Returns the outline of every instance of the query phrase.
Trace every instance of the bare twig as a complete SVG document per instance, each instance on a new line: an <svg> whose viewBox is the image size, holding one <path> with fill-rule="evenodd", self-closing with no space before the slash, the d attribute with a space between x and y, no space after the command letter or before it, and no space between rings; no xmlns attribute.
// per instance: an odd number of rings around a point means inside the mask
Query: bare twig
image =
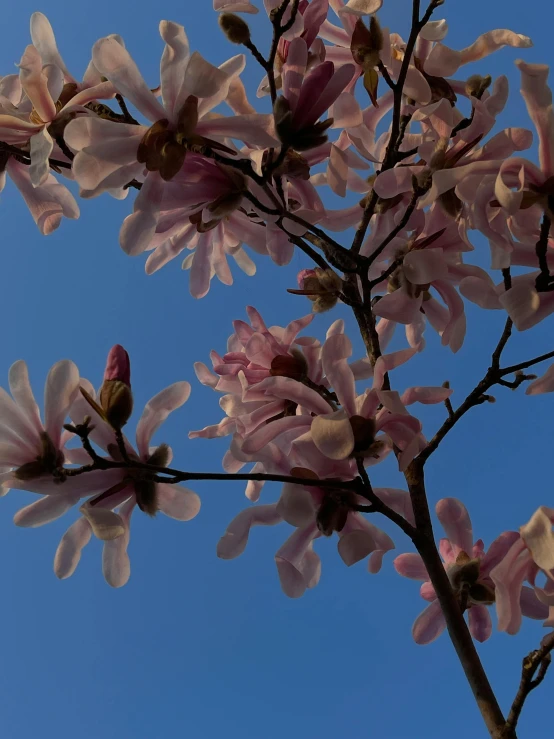
<svg viewBox="0 0 554 739"><path fill-rule="evenodd" d="M551 653L554 649L554 631L544 639L540 648L531 652L523 660L520 684L503 729L499 735L499 739L514 739L517 724L526 700L531 692L541 684L551 663Z"/></svg>

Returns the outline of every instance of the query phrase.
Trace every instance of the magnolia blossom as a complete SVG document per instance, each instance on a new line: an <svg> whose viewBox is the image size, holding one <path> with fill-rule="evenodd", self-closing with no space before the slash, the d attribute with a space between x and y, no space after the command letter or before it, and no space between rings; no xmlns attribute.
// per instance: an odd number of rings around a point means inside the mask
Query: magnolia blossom
<svg viewBox="0 0 554 739"><path fill-rule="evenodd" d="M390 537L361 514L352 510L352 506L367 504L367 500L347 491L292 484L285 484L277 504L259 505L244 510L235 517L218 543L217 551L219 558L232 559L244 552L252 527L260 525L266 526L286 522L296 529L274 555L281 587L287 596L294 598L302 596L306 590L314 587L319 581L321 570L320 558L313 548L314 542L321 537L331 537L335 531L339 538L337 549L343 561L348 567L368 557L368 570L373 574L380 570L384 554L395 547ZM376 488L374 493L413 524L413 515L408 493L404 491ZM314 478L308 469L294 468L289 470L289 474Z"/></svg>
<svg viewBox="0 0 554 739"><path fill-rule="evenodd" d="M272 121L270 116L250 114L227 117L211 114L212 110L226 99L232 83L244 68L244 55L235 56L217 69L196 52L191 53L183 26L164 20L160 24L160 34L166 45L161 60L161 103L147 85L129 54L114 38L108 37L100 40L93 46L93 61L97 69L152 123L150 127L125 123L116 123L93 116L76 120L68 126L66 138L68 144L76 153L73 169L76 180L90 196L109 190L118 190L135 178L144 183L135 202L131 225L128 221L121 234L121 242L124 249L139 253L147 247L156 230L166 186L181 170L188 150L207 145L217 150L228 149L219 139L229 137L238 139L254 145L270 146L276 142L271 133Z"/></svg>
<svg viewBox="0 0 554 739"><path fill-rule="evenodd" d="M519 538L517 532L505 532L495 539L486 551L482 539L474 543L471 521L464 505L458 499L446 498L438 501L435 512L448 537L440 540L440 552L452 587L457 597L468 613L469 629L474 639L483 642L492 635L492 621L487 607L495 603L499 612L499 628L503 628L500 618L501 600L504 596L494 572L506 566L512 546ZM417 617L412 629L414 640L419 644L427 644L439 637L447 625L436 594L420 554L409 553L398 556L393 562L398 574L411 579L424 581L419 594L431 604ZM517 608L527 616L536 619L545 619L549 611L538 599L531 588L520 586L517 596Z"/></svg>
<svg viewBox="0 0 554 739"><path fill-rule="evenodd" d="M63 536L55 556L54 569L57 576L63 579L73 574L81 557L81 552L93 534L104 542L103 571L106 581L115 588L124 585L130 576L130 565L127 549L129 541L131 515L136 506L152 516L158 511L178 520L187 521L195 517L201 507L197 494L181 486L155 482L144 468L130 467L99 469L71 476L71 468L63 475L62 464L90 465L92 459L83 448L61 448L61 427L69 413L75 424L82 424L86 416L90 419L88 438L107 453L106 460L124 462L123 453L118 444L115 429L126 422L131 410L128 355L118 344L109 354L103 385L97 398L90 383L79 376L77 369L71 362L58 363L51 371L47 382L45 400L46 421L43 430L23 362L16 363L10 372L10 386L14 397L32 422L37 435L36 442L25 439L26 446L21 448L21 463L13 473L5 473L6 485L34 491L43 497L17 512L14 519L17 526L37 527L58 519L85 496L89 499L79 508L83 516L73 523ZM162 391L148 402L137 425L135 450L124 436L125 455L130 461L165 467L171 459L171 450L166 444L150 447L151 438L170 413L185 403L191 393L188 382L178 382ZM17 407L5 394L4 403L10 414L5 416L13 437L19 434L23 443L25 429L23 413L16 414ZM71 433L65 432L66 442ZM10 437L6 428L5 439Z"/></svg>

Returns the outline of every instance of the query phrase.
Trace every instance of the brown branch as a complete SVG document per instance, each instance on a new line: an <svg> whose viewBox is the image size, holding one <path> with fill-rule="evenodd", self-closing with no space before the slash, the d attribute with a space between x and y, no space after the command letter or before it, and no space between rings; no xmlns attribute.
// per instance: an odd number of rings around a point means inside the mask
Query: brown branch
<svg viewBox="0 0 554 739"><path fill-rule="evenodd" d="M448 632L489 733L494 737L505 721L501 710L483 667L456 596L452 588L445 569L436 547L425 488L423 462L417 457L406 470L406 479L411 497L417 529L419 533L414 542L422 558L436 592L447 626Z"/></svg>
<svg viewBox="0 0 554 739"><path fill-rule="evenodd" d="M540 229L540 235L535 248L540 274L537 276L535 284L536 288L539 292L548 290L552 280L549 269L547 257L548 249L548 242L551 225L551 220L548 215L544 213Z"/></svg>
<svg viewBox="0 0 554 739"><path fill-rule="evenodd" d="M551 663L551 653L554 649L554 631L544 639L541 647L537 650L533 651L523 659L521 681L503 730L499 735L499 739L515 739L515 732L517 724L526 700L530 693L541 684Z"/></svg>

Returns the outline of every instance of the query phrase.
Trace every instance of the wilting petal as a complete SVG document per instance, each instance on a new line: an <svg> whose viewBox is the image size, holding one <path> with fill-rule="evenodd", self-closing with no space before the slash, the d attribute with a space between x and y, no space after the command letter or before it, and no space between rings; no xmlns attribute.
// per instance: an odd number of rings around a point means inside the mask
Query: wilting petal
<svg viewBox="0 0 554 739"><path fill-rule="evenodd" d="M353 432L349 417L345 410L340 410L330 414L315 416L312 421L311 426L311 435L315 445L320 452L331 459L338 460L345 459L350 455L354 448L355 441Z"/></svg>
<svg viewBox="0 0 554 739"><path fill-rule="evenodd" d="M439 637L446 628L446 623L439 601L435 600L418 616L412 627L412 634L415 642L422 645L430 643Z"/></svg>
<svg viewBox="0 0 554 739"><path fill-rule="evenodd" d="M496 29L483 34L477 38L475 42L461 51L462 57L462 64L467 64L471 62L477 61L507 45L516 48L528 48L532 46L532 42L530 38L521 34L518 34L506 29Z"/></svg>
<svg viewBox="0 0 554 739"><path fill-rule="evenodd" d="M462 53L452 49L440 43L436 43L431 51L424 64L424 69L427 74L442 77L449 77L455 74L462 62Z"/></svg>
<svg viewBox="0 0 554 739"><path fill-rule="evenodd" d="M340 557L347 566L351 566L356 563L364 559L376 549L377 545L370 531L360 529L349 531L344 530L339 533L340 539L337 547Z"/></svg>
<svg viewBox="0 0 554 739"><path fill-rule="evenodd" d="M537 64L529 64L519 59L516 63L521 73L522 82L521 93L525 101L529 115L533 121L537 130L539 141L539 161L541 169L547 178L554 175L554 115L552 107L552 93L547 83L549 69L547 65Z"/></svg>
<svg viewBox="0 0 554 739"><path fill-rule="evenodd" d="M478 604L480 605L473 605L469 610L468 621L469 619L469 629L474 639L482 643L483 642L490 638L492 631L492 621L487 607L484 605Z"/></svg>
<svg viewBox="0 0 554 739"><path fill-rule="evenodd" d="M96 537L101 540L106 541L120 537L124 534L125 530L124 523L121 516L105 508L97 506L92 506L88 503L81 506L80 511L88 521Z"/></svg>
<svg viewBox="0 0 554 739"><path fill-rule="evenodd" d="M137 425L136 435L137 447L142 458L148 457L150 441L153 435L159 427L166 419L170 413L180 407L188 400L191 391L191 387L189 383L185 381L181 381L169 386L153 397L146 405L142 415Z"/></svg>
<svg viewBox="0 0 554 739"><path fill-rule="evenodd" d="M81 517L68 529L62 538L56 552L54 562L54 571L57 577L61 579L65 579L71 576L75 570L80 560L82 550L89 542L92 534L92 530L90 525L86 518Z"/></svg>
<svg viewBox="0 0 554 739"><path fill-rule="evenodd" d="M466 508L460 501L454 498L445 498L437 502L436 507L436 513L439 520L444 529L456 555L462 550L468 554L471 552L473 544L473 538L471 521Z"/></svg>
<svg viewBox="0 0 554 739"><path fill-rule="evenodd" d="M397 572L402 576L411 579L424 581L428 580L429 575L427 570L420 555L416 553L407 553L399 555L393 562L393 565Z"/></svg>
<svg viewBox="0 0 554 739"><path fill-rule="evenodd" d="M341 13L350 13L357 16L369 15L378 11L382 6L384 0L349 0L341 9Z"/></svg>
<svg viewBox="0 0 554 739"><path fill-rule="evenodd" d="M172 485L161 483L156 484L156 499L160 511L169 517L181 521L188 521L194 518L199 512L201 504L199 496L193 491L179 485Z"/></svg>
<svg viewBox="0 0 554 739"><path fill-rule="evenodd" d="M554 517L554 509L550 509L543 506L538 509L533 515L528 523L520 528L521 536L527 547L530 551L533 559L540 568L546 571L554 570L554 534L552 530L552 520Z"/></svg>
<svg viewBox="0 0 554 739"><path fill-rule="evenodd" d="M19 510L14 517L14 522L16 526L33 528L38 527L55 520L59 518L79 501L80 497L77 493L76 495L69 495L47 496Z"/></svg>

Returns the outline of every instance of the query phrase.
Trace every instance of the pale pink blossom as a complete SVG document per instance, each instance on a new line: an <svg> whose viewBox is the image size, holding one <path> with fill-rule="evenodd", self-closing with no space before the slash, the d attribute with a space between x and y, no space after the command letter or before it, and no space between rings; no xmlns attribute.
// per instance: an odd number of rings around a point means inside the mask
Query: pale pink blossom
<svg viewBox="0 0 554 739"><path fill-rule="evenodd" d="M488 609L496 600L497 608L503 595L494 573L509 559L511 548L519 538L518 532L505 532L495 539L486 551L482 539L474 543L471 521L464 505L458 499L446 498L439 501L436 506L436 513L447 535L440 542L440 553L452 587L459 601L466 609L470 631L474 639L483 642L492 635L492 623ZM427 644L439 637L446 627L446 622L434 589L421 556L415 553L406 553L398 556L394 561L395 568L399 574L410 579L423 581L420 591L421 596L431 604L417 617L412 629L414 640L419 644ZM538 599L530 587L521 587L517 594L518 607L530 618L543 619L548 615L548 609Z"/></svg>
<svg viewBox="0 0 554 739"><path fill-rule="evenodd" d="M121 462L123 458L113 429L104 418L105 397L101 393L97 399L91 384L80 377L73 363L58 363L51 371L47 382L45 400L45 423L43 428L29 384L25 364L19 361L10 371L10 386L17 405L5 394L0 396L6 410L4 417L11 429L0 427L0 433L7 441L3 444L6 454L18 438L22 459L42 463L37 454L41 449L40 441L46 432L57 452L56 470L45 470L42 475L21 480L23 460L14 473L4 475L7 485L39 493L43 497L19 511L13 519L18 526L34 528L58 519L84 497L89 498L79 507L83 516L73 523L62 538L55 557L54 572L62 579L70 576L78 565L83 547L89 542L92 533L104 542L103 570L106 581L115 588L124 585L131 574L127 552L131 515L136 506L152 516L158 511L177 520L187 521L197 516L201 503L195 492L181 486L151 481L141 468L114 468L55 478L53 473L65 464L89 465L91 460L84 448L60 447L72 435L67 431L61 434L61 425L69 414L75 424L81 424L87 415L90 419L90 440L107 453L106 459ZM150 447L152 437L171 412L185 403L191 393L188 382L178 382L157 394L146 405L136 428L136 451L123 436L127 455L130 459L163 467L171 460L171 449L164 444ZM110 352L104 382L130 382L128 358L125 351L118 345ZM85 390L90 400L86 400L79 392L79 386ZM34 427L36 440L30 435Z"/></svg>

